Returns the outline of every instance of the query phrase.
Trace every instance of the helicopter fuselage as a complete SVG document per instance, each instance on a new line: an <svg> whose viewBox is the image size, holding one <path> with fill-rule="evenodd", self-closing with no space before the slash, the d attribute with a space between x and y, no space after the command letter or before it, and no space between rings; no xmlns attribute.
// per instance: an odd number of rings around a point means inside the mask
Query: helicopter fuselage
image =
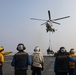
<svg viewBox="0 0 76 75"><path fill-rule="evenodd" d="M49 32L47 31L55 32L55 30L56 29L52 28L52 24L49 22L47 22L46 25L46 31Z"/></svg>

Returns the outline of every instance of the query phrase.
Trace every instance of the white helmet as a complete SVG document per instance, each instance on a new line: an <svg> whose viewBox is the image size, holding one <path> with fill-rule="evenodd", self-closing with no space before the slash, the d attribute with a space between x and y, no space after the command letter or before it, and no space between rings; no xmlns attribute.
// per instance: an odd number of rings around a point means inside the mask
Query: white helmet
<svg viewBox="0 0 76 75"><path fill-rule="evenodd" d="M59 53L60 52L61 53L65 53L66 51L65 47L60 47Z"/></svg>
<svg viewBox="0 0 76 75"><path fill-rule="evenodd" d="M17 50L20 51L22 51L26 49L26 48L23 43L19 43L17 46Z"/></svg>
<svg viewBox="0 0 76 75"><path fill-rule="evenodd" d="M37 46L35 46L34 51L36 52L40 52L40 48Z"/></svg>

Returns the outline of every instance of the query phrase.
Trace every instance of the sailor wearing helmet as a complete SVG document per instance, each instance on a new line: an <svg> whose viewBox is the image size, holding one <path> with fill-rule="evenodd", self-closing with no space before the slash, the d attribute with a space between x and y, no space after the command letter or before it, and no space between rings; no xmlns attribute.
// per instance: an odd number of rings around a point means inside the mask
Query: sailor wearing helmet
<svg viewBox="0 0 76 75"><path fill-rule="evenodd" d="M2 69L4 60L4 57L1 53L4 49L3 46L0 46L0 71L0 75L3 75Z"/></svg>
<svg viewBox="0 0 76 75"><path fill-rule="evenodd" d="M10 51L6 52L4 52L4 47L2 46L0 46L0 75L3 75L2 69L4 60L4 55L7 55L13 52Z"/></svg>
<svg viewBox="0 0 76 75"><path fill-rule="evenodd" d="M69 56L69 55L66 50L65 47L60 47L60 48L56 56L54 64L54 69L55 75L68 75L69 71L69 61L76 62L76 60L70 57Z"/></svg>
<svg viewBox="0 0 76 75"><path fill-rule="evenodd" d="M30 57L28 53L24 51L26 48L23 43L19 43L17 46L17 48L16 48L18 51L13 57L11 65L14 67L15 71L15 75L27 75L28 64L29 65L31 65L31 61Z"/></svg>
<svg viewBox="0 0 76 75"><path fill-rule="evenodd" d="M70 68L69 71L69 75L74 75L74 73L75 63L70 61L69 64ZM76 53L74 48L71 48L69 52L70 56L71 57L75 59L76 59Z"/></svg>
<svg viewBox="0 0 76 75"><path fill-rule="evenodd" d="M41 71L43 70L44 64L44 59L42 53L40 52L40 48L37 46L35 46L34 50L34 54L33 52L31 59L32 57L32 66L31 64L32 75L37 75L35 74L40 75L41 75Z"/></svg>

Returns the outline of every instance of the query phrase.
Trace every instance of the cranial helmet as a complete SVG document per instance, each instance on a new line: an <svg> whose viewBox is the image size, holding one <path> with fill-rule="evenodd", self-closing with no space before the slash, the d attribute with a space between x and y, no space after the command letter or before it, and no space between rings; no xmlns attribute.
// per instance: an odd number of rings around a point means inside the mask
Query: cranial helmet
<svg viewBox="0 0 76 75"><path fill-rule="evenodd" d="M35 46L34 51L36 52L40 52L40 48L37 46Z"/></svg>
<svg viewBox="0 0 76 75"><path fill-rule="evenodd" d="M74 54L75 52L74 48L71 48L70 51L70 53Z"/></svg>
<svg viewBox="0 0 76 75"><path fill-rule="evenodd" d="M26 49L26 48L23 43L19 43L17 46L17 50L20 51L22 51Z"/></svg>
<svg viewBox="0 0 76 75"><path fill-rule="evenodd" d="M65 53L66 51L65 47L60 47L59 52L61 53Z"/></svg>
<svg viewBox="0 0 76 75"><path fill-rule="evenodd" d="M2 46L0 46L0 52L4 50L4 47Z"/></svg>

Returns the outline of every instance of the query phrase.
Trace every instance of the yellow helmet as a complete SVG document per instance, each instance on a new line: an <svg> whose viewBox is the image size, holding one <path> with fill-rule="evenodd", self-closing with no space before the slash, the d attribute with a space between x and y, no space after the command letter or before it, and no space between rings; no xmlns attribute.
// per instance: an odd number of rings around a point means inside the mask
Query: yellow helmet
<svg viewBox="0 0 76 75"><path fill-rule="evenodd" d="M4 47L2 46L0 46L0 52L4 50Z"/></svg>
<svg viewBox="0 0 76 75"><path fill-rule="evenodd" d="M74 48L71 48L70 51L70 53L74 54L75 52Z"/></svg>

